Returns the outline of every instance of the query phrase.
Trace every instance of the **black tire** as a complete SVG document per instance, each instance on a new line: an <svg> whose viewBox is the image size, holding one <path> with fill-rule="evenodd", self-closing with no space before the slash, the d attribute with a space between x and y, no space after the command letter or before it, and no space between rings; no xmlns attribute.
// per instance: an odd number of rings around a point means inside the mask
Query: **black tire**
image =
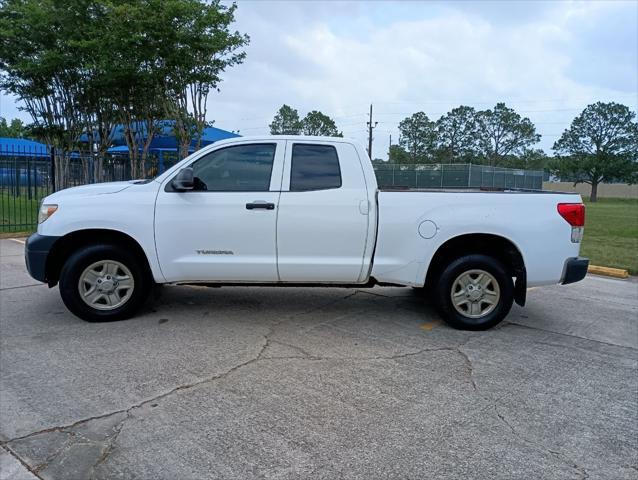
<svg viewBox="0 0 638 480"><path fill-rule="evenodd" d="M448 266L444 268L438 279L434 292L435 306L445 321L454 328L466 330L486 330L500 323L508 314L512 306L514 294L514 287L512 276L500 261L487 255L474 254L461 257L451 262ZM473 270L481 270L490 274L497 283L500 295L495 307L480 318L474 318L465 315L458 311L452 300L453 289L456 281L461 275Z"/></svg>
<svg viewBox="0 0 638 480"><path fill-rule="evenodd" d="M59 288L62 299L67 308L78 317L89 322L100 322L122 320L132 317L146 301L153 282L148 270L133 253L115 245L103 244L98 244L83 247L71 255L64 264L60 274ZM130 297L121 305L111 310L102 310L92 307L81 298L79 282L82 274L90 265L105 260L118 262L126 267L132 275L134 284Z"/></svg>

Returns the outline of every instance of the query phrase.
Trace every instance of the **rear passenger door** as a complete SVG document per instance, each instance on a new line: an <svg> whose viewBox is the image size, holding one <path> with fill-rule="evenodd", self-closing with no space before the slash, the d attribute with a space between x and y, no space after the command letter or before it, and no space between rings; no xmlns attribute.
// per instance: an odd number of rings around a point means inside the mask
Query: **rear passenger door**
<svg viewBox="0 0 638 480"><path fill-rule="evenodd" d="M359 158L354 146L349 143L288 141L286 151L277 223L277 246L278 268L280 280L286 282L316 282L357 283L366 276L362 268L368 230L368 195Z"/></svg>

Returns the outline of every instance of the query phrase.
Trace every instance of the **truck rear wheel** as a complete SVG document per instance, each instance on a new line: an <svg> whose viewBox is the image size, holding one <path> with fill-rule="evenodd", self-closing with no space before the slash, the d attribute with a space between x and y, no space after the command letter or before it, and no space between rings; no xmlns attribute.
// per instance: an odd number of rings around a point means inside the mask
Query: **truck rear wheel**
<svg viewBox="0 0 638 480"><path fill-rule="evenodd" d="M152 283L146 271L131 252L113 245L92 245L80 249L68 258L61 271L59 285L61 297L67 308L74 314L84 320L94 322L120 320L132 317L146 300Z"/></svg>
<svg viewBox="0 0 638 480"><path fill-rule="evenodd" d="M461 257L451 262L442 272L434 293L435 302L437 309L447 323L456 328L468 330L483 330L491 328L501 322L509 312L513 303L514 287L512 277L501 262L489 256L476 254Z"/></svg>

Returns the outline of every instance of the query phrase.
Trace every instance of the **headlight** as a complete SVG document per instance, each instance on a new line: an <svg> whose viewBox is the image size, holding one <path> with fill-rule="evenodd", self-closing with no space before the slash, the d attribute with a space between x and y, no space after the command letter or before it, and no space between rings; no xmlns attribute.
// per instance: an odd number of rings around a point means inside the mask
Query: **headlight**
<svg viewBox="0 0 638 480"><path fill-rule="evenodd" d="M58 205L52 204L42 204L39 211L38 218L38 222L39 224L43 222L49 218L49 217L55 213L58 208Z"/></svg>

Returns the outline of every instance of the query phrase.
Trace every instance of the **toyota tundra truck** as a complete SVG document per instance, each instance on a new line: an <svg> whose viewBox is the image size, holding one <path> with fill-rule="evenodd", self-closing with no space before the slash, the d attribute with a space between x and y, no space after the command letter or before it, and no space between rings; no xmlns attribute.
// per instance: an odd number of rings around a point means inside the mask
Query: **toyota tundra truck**
<svg viewBox="0 0 638 480"><path fill-rule="evenodd" d="M552 192L457 190L395 190L378 188L371 160L362 146L345 138L289 136L240 137L221 141L197 151L154 179L87 185L59 191L42 200L37 231L26 241L26 265L32 278L58 287L63 301L72 313L87 321L118 320L134 316L155 284L198 284L212 286L338 286L354 288L381 286L415 287L430 297L442 317L455 328L479 330L495 326L508 314L514 301L523 307L528 287L577 282L585 277L589 260L578 255L584 227L585 208L578 194Z"/></svg>

